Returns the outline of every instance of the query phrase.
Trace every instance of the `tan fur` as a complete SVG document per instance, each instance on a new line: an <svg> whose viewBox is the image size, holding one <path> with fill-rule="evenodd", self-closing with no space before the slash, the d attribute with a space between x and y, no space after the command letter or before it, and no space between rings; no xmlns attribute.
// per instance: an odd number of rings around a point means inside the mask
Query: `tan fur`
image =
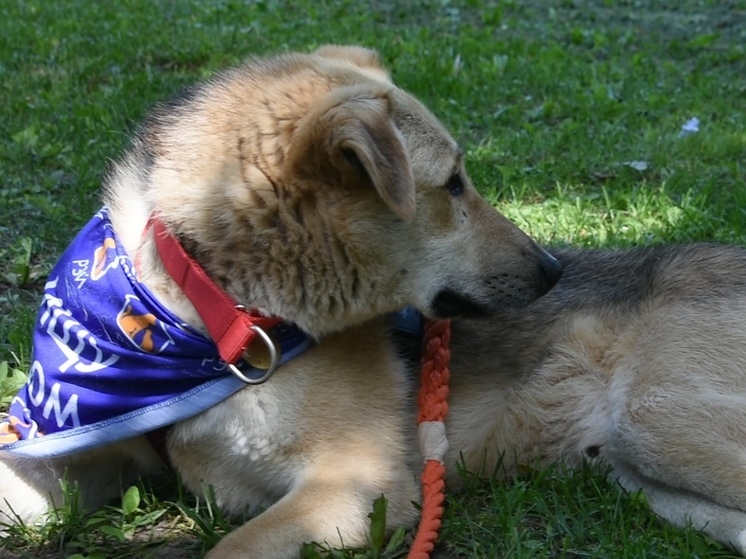
<svg viewBox="0 0 746 559"><path fill-rule="evenodd" d="M604 461L623 488L643 490L653 510L676 525L691 524L746 555L746 397L746 250L709 245L616 252L557 250L566 273L553 290L536 301L557 279L557 263L476 195L465 174L459 149L440 124L419 102L396 87L371 50L329 45L312 54L256 60L198 88L191 98L155 112L106 182L107 196L117 234L138 263L138 275L167 307L198 328L202 324L191 305L163 270L150 234L142 235L150 216L156 212L215 279L243 304L296 322L321 343L281 368L266 384L246 388L215 407L172 427L167 452L189 488L197 493L210 484L221 507L231 515L247 508L267 509L221 541L209 558L296 558L303 541L365 545L370 502L383 492L389 500L389 528L414 525L419 460L406 366L396 355L383 314L411 304L430 316L479 311L488 318L453 321L448 470L450 488L460 486L455 463L491 473L500 461L507 476L522 465L562 461L573 467L590 458ZM0 511L30 522L61 501L60 477L78 485L88 507L119 495L121 484L162 465L156 453L142 437L86 453L38 462L0 452ZM457 175L464 192L449 193L447 186Z"/></svg>
<svg viewBox="0 0 746 559"><path fill-rule="evenodd" d="M404 363L398 358L383 315L411 304L428 315L488 314L500 308L522 308L547 291L560 275L557 262L479 197L466 176L460 150L441 124L418 101L395 86L371 50L331 45L313 54L295 54L256 60L214 78L185 97L154 112L105 182L106 200L116 232L137 265L138 278L174 313L197 328L204 327L192 306L164 271L146 223L155 213L217 282L242 305L294 322L320 342L315 348L283 366L266 384L248 387L207 411L173 426L168 437L168 453L187 486L197 493L212 485L219 505L229 514L266 507L265 511L225 538L208 556L212 558L296 558L304 541L365 545L370 503L383 492L389 500L388 526L412 526L417 516L419 459L412 439L414 424ZM39 517L50 503L61 503L60 477L79 485L87 506L96 506L119 493L121 483L161 465L155 452L142 437L91 452L42 461L0 453L0 511L14 510L25 522Z"/></svg>
<svg viewBox="0 0 746 559"><path fill-rule="evenodd" d="M587 460L599 460L611 467L611 477L628 490L642 490L654 512L678 526L691 525L742 554L746 554L746 307L746 249L711 244L618 252L561 250L555 253L566 267L564 276L550 293L523 311L502 313L482 323L458 321L453 324L451 406L447 427L451 448L448 464L463 460L468 471L514 475L521 465L538 466L560 461L574 468ZM453 489L462 483L452 468L449 481Z"/></svg>

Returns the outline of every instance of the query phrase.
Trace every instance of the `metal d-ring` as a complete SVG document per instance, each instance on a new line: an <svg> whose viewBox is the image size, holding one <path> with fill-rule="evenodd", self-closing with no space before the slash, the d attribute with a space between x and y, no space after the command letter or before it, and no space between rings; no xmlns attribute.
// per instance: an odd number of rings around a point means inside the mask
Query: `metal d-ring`
<svg viewBox="0 0 746 559"><path fill-rule="evenodd" d="M266 346L270 355L270 364L264 375L256 379L251 379L247 377L233 364L229 363L228 366L234 376L246 384L253 385L264 383L268 380L279 366L279 357L277 349L274 342L264 329L256 325L252 325L248 328L253 331L259 336Z"/></svg>

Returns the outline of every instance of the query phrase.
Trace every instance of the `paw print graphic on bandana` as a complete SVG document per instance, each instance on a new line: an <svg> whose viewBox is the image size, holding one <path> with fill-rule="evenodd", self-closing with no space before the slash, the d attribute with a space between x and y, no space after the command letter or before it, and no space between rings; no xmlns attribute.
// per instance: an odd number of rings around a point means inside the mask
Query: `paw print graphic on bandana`
<svg viewBox="0 0 746 559"><path fill-rule="evenodd" d="M4 421L0 422L0 445L3 445L13 443L25 438L22 434L21 430L28 432L34 427L33 422L25 423L22 419L12 415L9 415ZM43 435L41 432L36 431L34 436L39 437Z"/></svg>
<svg viewBox="0 0 746 559"><path fill-rule="evenodd" d="M93 281L96 281L103 277L108 270L118 265L118 261L116 251L116 241L112 238L106 238L101 246L94 251L93 263L90 276Z"/></svg>
<svg viewBox="0 0 746 559"><path fill-rule="evenodd" d="M127 295L123 306L116 318L117 325L131 343L140 349L148 353L161 353L165 348L174 343L172 339L158 321L154 314L138 309L140 299L133 295Z"/></svg>

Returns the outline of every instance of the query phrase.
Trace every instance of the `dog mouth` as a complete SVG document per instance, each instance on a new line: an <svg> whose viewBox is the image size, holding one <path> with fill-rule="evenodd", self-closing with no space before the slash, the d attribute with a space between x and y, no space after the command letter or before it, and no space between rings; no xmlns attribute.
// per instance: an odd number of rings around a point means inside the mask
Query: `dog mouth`
<svg viewBox="0 0 746 559"><path fill-rule="evenodd" d="M475 318L484 317L492 314L492 309L476 301L467 295L461 294L449 289L443 289L437 293L431 305L436 318L442 319L459 317L466 318Z"/></svg>

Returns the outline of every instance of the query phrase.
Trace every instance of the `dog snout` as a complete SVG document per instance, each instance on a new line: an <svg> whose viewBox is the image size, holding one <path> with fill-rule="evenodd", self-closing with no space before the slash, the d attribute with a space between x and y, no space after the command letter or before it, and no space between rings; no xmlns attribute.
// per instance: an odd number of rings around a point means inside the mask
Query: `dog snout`
<svg viewBox="0 0 746 559"><path fill-rule="evenodd" d="M544 249L540 249L541 251L539 259L539 268L544 281L543 289L541 290L540 295L546 294L559 280L562 276L564 270L562 265L558 259L557 259Z"/></svg>

